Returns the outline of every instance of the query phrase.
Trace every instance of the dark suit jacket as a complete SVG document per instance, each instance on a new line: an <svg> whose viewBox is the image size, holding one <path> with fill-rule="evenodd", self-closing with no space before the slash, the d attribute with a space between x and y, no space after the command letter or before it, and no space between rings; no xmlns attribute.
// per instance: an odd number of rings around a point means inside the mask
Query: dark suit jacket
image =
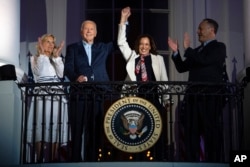
<svg viewBox="0 0 250 167"><path fill-rule="evenodd" d="M205 92L210 93L217 92L221 87L209 87L205 86L206 89L202 89L203 94L200 95L198 94L193 95L194 92L200 91L203 86L195 85L188 88L184 99L182 103L181 109L179 114L179 118L184 130L184 135L182 134L185 138L183 141L185 145L187 161L199 161L200 143L200 135L204 135L205 146L206 156L206 161L216 162L220 157L221 150L222 141L221 131L220 120L220 115L223 107L222 102L222 98L219 96L204 96ZM184 72L189 71L189 82L223 82L223 73L224 71L223 66L225 62L226 54L226 48L224 44L215 40L213 40L206 45L202 50L200 50L201 46L194 49L190 48L186 49L183 61L179 53L171 57L174 62L178 72Z"/></svg>
<svg viewBox="0 0 250 167"><path fill-rule="evenodd" d="M88 62L88 58L85 50L83 46L82 41L79 42L75 43L68 46L66 50L65 64L64 73L69 79L70 81L75 82L77 78L81 75L87 76L89 82L90 81L109 81L109 77L106 68L106 62L107 58L112 52L114 48L113 49L113 44L112 42L108 43L94 43L92 46L92 58L91 67Z"/></svg>
<svg viewBox="0 0 250 167"><path fill-rule="evenodd" d="M98 148L97 143L93 142L101 142L98 140L93 140L93 137L97 137L99 140L100 131L102 123L103 105L103 97L99 96L92 91L97 90L87 87L81 87L81 85L77 85L82 89L79 91L84 91L85 93L78 96L79 90L75 87L71 87L70 106L69 104L70 109L69 116L72 129L72 161L82 161L81 157L82 139L83 127L85 127L84 130L85 135L84 144L85 149L84 152L88 150L83 160L92 161L95 157L92 152L97 152L94 148ZM92 46L92 61L90 66L88 62L88 57L84 47L82 41L70 45L67 46L66 53L64 71L65 77L66 75L71 82L76 82L77 78L81 75L87 76L89 82L102 82L109 81L109 77L106 68L106 62L107 58L113 50L113 43L94 43ZM96 85L102 89L108 89L108 86L102 86ZM93 130L93 121L96 123Z"/></svg>
<svg viewBox="0 0 250 167"><path fill-rule="evenodd" d="M187 59L183 60L182 59L179 53L174 56L173 54L172 59L176 67L177 71L181 73L184 72L189 71L189 81L204 82L222 82L223 80L223 64L225 63L226 53L226 49L225 44L217 41L218 40L214 40L210 42L200 51L199 50L201 46L198 47L194 49L190 48L186 49L184 56Z"/></svg>

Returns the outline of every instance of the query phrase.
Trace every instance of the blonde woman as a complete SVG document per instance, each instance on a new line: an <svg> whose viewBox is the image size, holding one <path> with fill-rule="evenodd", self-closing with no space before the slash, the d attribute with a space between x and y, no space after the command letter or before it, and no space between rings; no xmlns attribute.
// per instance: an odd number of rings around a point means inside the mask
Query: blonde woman
<svg viewBox="0 0 250 167"><path fill-rule="evenodd" d="M39 95L33 97L28 117L28 129L27 142L32 144L35 148L36 152L35 161L42 162L46 161L46 151L42 155L41 152L45 150L40 147L47 145L52 146L49 153L49 159L55 160L59 144L63 144L67 143L68 139L68 121L67 100L62 96L51 96L51 94L63 94L63 88L60 86L44 86L42 87L36 87L33 91L33 93ZM63 77L64 64L62 59L63 58L59 56L64 45L64 41L63 40L57 48L55 43L56 39L52 34L44 34L43 36L38 38L37 49L37 54L31 57L31 66L34 77L35 83L56 82L60 82Z"/></svg>

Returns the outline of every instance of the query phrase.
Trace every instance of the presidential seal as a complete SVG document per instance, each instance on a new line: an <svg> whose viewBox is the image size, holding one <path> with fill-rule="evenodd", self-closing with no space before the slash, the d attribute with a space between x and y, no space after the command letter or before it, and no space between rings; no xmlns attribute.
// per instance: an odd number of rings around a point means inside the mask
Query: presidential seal
<svg viewBox="0 0 250 167"><path fill-rule="evenodd" d="M124 97L115 102L111 105L106 113L104 120L104 130L107 138L113 146L122 151L132 153L136 153L144 151L152 147L156 143L160 136L162 129L162 122L160 114L157 109L152 103L145 99L137 97Z"/></svg>

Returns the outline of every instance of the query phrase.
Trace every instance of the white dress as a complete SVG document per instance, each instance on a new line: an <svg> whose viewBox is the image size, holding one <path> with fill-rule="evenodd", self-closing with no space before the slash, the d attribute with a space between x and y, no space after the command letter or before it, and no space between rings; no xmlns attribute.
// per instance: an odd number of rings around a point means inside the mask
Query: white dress
<svg viewBox="0 0 250 167"><path fill-rule="evenodd" d="M42 141L47 142L58 142L62 144L67 142L69 139L68 135L69 133L68 118L68 114L67 101L63 95L59 96L51 96L51 93L62 94L65 92L61 86L40 86L33 89L34 94L43 96L37 96L32 97L31 103L28 116L27 142L29 143ZM31 56L31 66L34 77L35 82L39 83L46 82L60 82L60 80L63 76L64 64L61 57L53 58L50 59L49 57L44 55L38 56Z"/></svg>

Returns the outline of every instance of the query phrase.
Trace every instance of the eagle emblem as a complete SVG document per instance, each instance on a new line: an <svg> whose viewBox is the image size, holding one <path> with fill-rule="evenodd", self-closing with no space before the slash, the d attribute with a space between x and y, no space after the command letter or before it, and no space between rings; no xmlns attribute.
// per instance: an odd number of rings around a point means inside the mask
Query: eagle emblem
<svg viewBox="0 0 250 167"><path fill-rule="evenodd" d="M136 111L132 111L134 110L126 112L122 115L121 114L121 118L123 125L123 127L127 130L122 134L126 135L130 135L128 136L132 139L136 139L138 137L140 138L147 130L147 126L144 126L142 129L143 123L143 122L145 115L143 113Z"/></svg>

